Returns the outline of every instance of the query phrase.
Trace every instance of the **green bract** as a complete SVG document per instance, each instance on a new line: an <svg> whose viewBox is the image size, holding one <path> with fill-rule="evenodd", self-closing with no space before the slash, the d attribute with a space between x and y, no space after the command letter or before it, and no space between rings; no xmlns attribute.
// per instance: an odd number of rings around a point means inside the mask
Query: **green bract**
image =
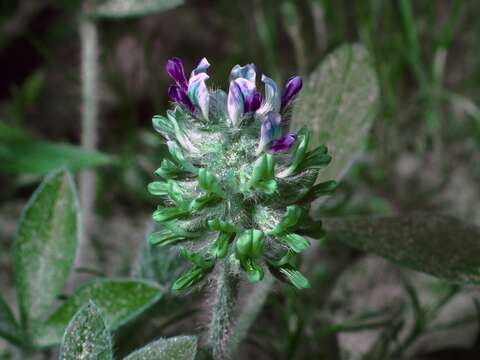
<svg viewBox="0 0 480 360"><path fill-rule="evenodd" d="M301 87L301 79L296 77L288 83L281 100L276 86L272 86L273 80L263 77L266 88L264 99L255 89L255 74L253 65L236 66L232 71L229 95L220 90L212 91L205 87L199 92L186 92L187 86L192 86L194 77L203 74L202 82L209 77L198 69L206 70L208 62L204 59L192 75L189 85L185 83L180 59L172 59L166 67L178 84L170 89L172 100L176 102L173 109L168 111L166 117L158 115L153 118L153 127L165 138L170 156L162 160L160 167L155 173L159 178L148 186L149 192L162 200L153 217L159 228L149 238L151 244L161 246L182 244L181 255L193 264L191 268L172 285L175 290L186 289L198 283L217 267L227 265L231 272L245 273L252 283L263 279L265 265L275 275L299 288L309 287L308 282L291 263L295 256L309 247L310 242L296 231L308 211L312 201L333 191L337 184L333 181L315 184L318 174L332 160L325 145L309 150L310 134L305 127L296 134L281 135L286 130L284 109Z"/></svg>

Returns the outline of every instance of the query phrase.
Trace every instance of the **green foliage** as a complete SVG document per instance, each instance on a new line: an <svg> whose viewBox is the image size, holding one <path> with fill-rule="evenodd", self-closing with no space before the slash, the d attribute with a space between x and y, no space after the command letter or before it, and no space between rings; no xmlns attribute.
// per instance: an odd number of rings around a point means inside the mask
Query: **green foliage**
<svg viewBox="0 0 480 360"><path fill-rule="evenodd" d="M328 232L329 237L346 243L354 247L386 258L394 262L450 281L462 283L480 283L480 244L478 240L480 236L480 227L467 224L450 217L420 214L407 216L374 218L364 217L356 217L341 219L325 219L324 225Z"/></svg>
<svg viewBox="0 0 480 360"><path fill-rule="evenodd" d="M36 71L27 77L19 86L15 85L11 88L11 93L12 101L6 105L6 109L2 112L1 117L12 121L18 125L23 123L28 112L38 99L45 83L45 73L42 71Z"/></svg>
<svg viewBox="0 0 480 360"><path fill-rule="evenodd" d="M318 175L318 182L341 178L351 165L356 155L362 150L376 114L379 97L379 86L370 56L362 45L344 45L339 48L329 55L309 77L301 94L293 109L292 122L292 130L297 130L305 126L309 128L311 135L311 141L310 146L315 147L321 144L326 144L333 158L332 163Z"/></svg>
<svg viewBox="0 0 480 360"><path fill-rule="evenodd" d="M2 142L0 145L0 172L12 174L20 174L43 175L60 168L66 168L74 172L78 171L85 168L105 165L111 163L112 159L107 155L97 152L84 150L76 146L65 144L33 140L29 138L19 139L18 138L12 141Z"/></svg>
<svg viewBox="0 0 480 360"><path fill-rule="evenodd" d="M23 326L30 331L32 323L42 320L67 281L73 266L78 238L78 208L75 187L71 176L65 170L48 176L36 191L25 208L19 223L14 243L14 262L17 296Z"/></svg>
<svg viewBox="0 0 480 360"><path fill-rule="evenodd" d="M79 309L91 300L97 305L104 315L107 323L110 330L115 329L139 314L158 300L162 296L157 286L149 282L138 280L106 280L93 281L82 286L57 309L37 330L35 334L35 340L37 345L44 346L52 345L60 341L62 335L69 321Z"/></svg>
<svg viewBox="0 0 480 360"><path fill-rule="evenodd" d="M169 10L183 4L183 0L99 0L95 5L90 15L96 18L101 18L118 19L136 17L141 17Z"/></svg>
<svg viewBox="0 0 480 360"><path fill-rule="evenodd" d="M112 342L107 319L103 312L92 301L88 301L85 305L80 308L68 325L63 336L60 352L60 360L80 359L91 360L104 360L113 359ZM155 341L127 356L124 360L193 360L197 352L197 338L192 336L180 336L171 338L162 338Z"/></svg>
<svg viewBox="0 0 480 360"><path fill-rule="evenodd" d="M97 308L93 302L88 302L75 315L68 325L62 341L59 359L62 360L79 359L88 360L106 360L113 359L112 350L112 343L110 334L107 327L106 321L103 316L101 310Z"/></svg>
<svg viewBox="0 0 480 360"><path fill-rule="evenodd" d="M159 339L136 351L125 358L124 360L194 360L197 352L197 341L196 337L188 336L180 336L166 339Z"/></svg>
<svg viewBox="0 0 480 360"><path fill-rule="evenodd" d="M22 339L23 335L20 327L17 322L8 305L0 295L0 336L12 342L12 343L21 344L23 340Z"/></svg>

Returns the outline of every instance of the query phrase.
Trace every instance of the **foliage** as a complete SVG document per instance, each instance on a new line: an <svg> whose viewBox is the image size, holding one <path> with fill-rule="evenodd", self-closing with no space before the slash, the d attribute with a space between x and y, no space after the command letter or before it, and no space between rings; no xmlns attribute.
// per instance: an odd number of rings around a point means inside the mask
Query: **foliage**
<svg viewBox="0 0 480 360"><path fill-rule="evenodd" d="M0 335L26 351L38 347L50 346L58 343L69 322L78 310L82 309L78 318L74 319L67 333L78 331L77 335L90 341L94 338L88 332L94 326L101 332L102 322L96 309L89 303L94 300L105 313L108 323L105 327L105 331L115 329L147 309L161 297L160 289L156 285L140 280L95 280L80 287L48 318L49 312L70 276L74 263L79 233L78 209L75 186L70 174L64 170L48 175L33 195L25 208L17 229L13 255L15 270L17 295L21 318L20 326L5 301L0 298ZM67 341L63 347L63 352L82 351ZM104 354L104 350L92 350L95 355Z"/></svg>
<svg viewBox="0 0 480 360"><path fill-rule="evenodd" d="M374 70L372 60L368 52L362 45L345 45L337 49L325 59L319 67L309 76L305 89L295 105L292 116L293 120L291 125L294 130L308 125L312 133L312 147L321 144L327 144L334 160L330 166L320 175L318 181L326 181L332 179L340 179L364 148L366 140L378 111L379 95L379 87L377 77Z"/></svg>
<svg viewBox="0 0 480 360"><path fill-rule="evenodd" d="M182 4L184 0L101 0L96 3L93 9L89 14L95 18L99 18L118 19L134 17L140 17L168 10L176 7Z"/></svg>
<svg viewBox="0 0 480 360"><path fill-rule="evenodd" d="M325 219L325 225L332 239L343 241L352 246L384 257L390 260L413 269L425 272L440 278L459 283L476 284L480 282L479 274L480 262L480 249L478 241L480 230L478 226L467 224L451 217L420 214L414 214L406 216L369 218L365 217L356 217L340 219ZM456 239L463 239L460 247Z"/></svg>

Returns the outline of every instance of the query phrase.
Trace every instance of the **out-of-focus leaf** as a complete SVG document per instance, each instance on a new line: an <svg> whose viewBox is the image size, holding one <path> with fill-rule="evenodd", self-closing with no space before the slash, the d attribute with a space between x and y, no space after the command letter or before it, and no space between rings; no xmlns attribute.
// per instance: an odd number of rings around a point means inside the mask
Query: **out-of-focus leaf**
<svg viewBox="0 0 480 360"><path fill-rule="evenodd" d="M20 344L22 341L22 332L17 322L8 305L0 295L0 336L16 344Z"/></svg>
<svg viewBox="0 0 480 360"><path fill-rule="evenodd" d="M7 142L18 140L23 140L28 139L28 137L22 129L16 126L14 126L5 122L0 120L0 144L4 144L2 143Z"/></svg>
<svg viewBox="0 0 480 360"><path fill-rule="evenodd" d="M143 243L136 260L133 265L131 275L135 278L148 279L156 282L167 292L171 292L171 287L178 277L188 269L188 263L178 256L178 249L171 247L160 247L150 245L146 239ZM148 236L152 232L153 228L148 231Z"/></svg>
<svg viewBox="0 0 480 360"><path fill-rule="evenodd" d="M91 12L91 16L99 18L110 18L117 19L133 17L140 17L164 11L169 10L183 4L183 0L106 0L100 1L98 3Z"/></svg>
<svg viewBox="0 0 480 360"><path fill-rule="evenodd" d="M126 357L124 360L194 360L197 350L197 338L193 336L179 336L171 338L160 339L153 342Z"/></svg>
<svg viewBox="0 0 480 360"><path fill-rule="evenodd" d="M310 146L314 148L321 144L327 145L333 159L329 166L320 172L317 182L332 180L339 180L347 171L357 155L361 152L377 111L379 95L379 87L376 74L368 52L363 46L357 44L342 46L329 55L309 77L293 109L291 128L297 130L306 126L311 132Z"/></svg>
<svg viewBox="0 0 480 360"><path fill-rule="evenodd" d="M161 294L157 286L149 282L137 280L123 279L107 280L98 280L88 283L81 287L58 308L46 321L37 328L34 335L36 344L43 346L51 345L59 342L64 331L69 321L78 310L90 300L94 302L104 315L110 330L115 329L139 314L159 299Z"/></svg>
<svg viewBox="0 0 480 360"><path fill-rule="evenodd" d="M26 206L19 223L14 243L14 262L17 296L22 323L28 330L32 323L40 320L45 317L48 310L64 286L71 272L74 262L78 238L78 207L75 186L69 173L62 171L51 174L47 177L35 192Z"/></svg>
<svg viewBox="0 0 480 360"><path fill-rule="evenodd" d="M450 217L433 215L420 214L406 216L373 218L365 217L359 217L332 219L327 218L322 220L330 238L337 239L357 248L383 257L394 262L450 281L462 283L480 283L480 227L473 225L467 224Z"/></svg>
<svg viewBox="0 0 480 360"><path fill-rule="evenodd" d="M107 164L112 161L109 156L99 152L89 151L84 150L76 146L66 144L38 141L27 139L17 139L17 140L0 143L0 172L14 174L23 174L42 175L54 170L62 168L66 168L74 172L85 168L99 166Z"/></svg>
<svg viewBox="0 0 480 360"><path fill-rule="evenodd" d="M104 318L101 312L93 302L88 302L74 317L68 325L62 341L59 359L64 360L80 359L85 360L108 360L113 359L112 350L112 344L111 337Z"/></svg>

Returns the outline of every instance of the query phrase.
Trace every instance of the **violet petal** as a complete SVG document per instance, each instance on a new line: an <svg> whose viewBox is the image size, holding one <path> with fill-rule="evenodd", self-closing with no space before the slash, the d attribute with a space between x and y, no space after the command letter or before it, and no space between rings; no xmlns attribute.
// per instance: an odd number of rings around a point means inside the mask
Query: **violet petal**
<svg viewBox="0 0 480 360"><path fill-rule="evenodd" d="M281 111L283 111L292 101L302 88L303 84L302 82L302 78L299 76L294 76L287 80L287 82L281 99Z"/></svg>
<svg viewBox="0 0 480 360"><path fill-rule="evenodd" d="M265 149L266 146L271 142L281 137L281 117L279 113L274 112L270 112L265 115L262 123L260 131L260 139L258 147L256 153L258 154Z"/></svg>
<svg viewBox="0 0 480 360"><path fill-rule="evenodd" d="M249 94L249 95L246 99L245 97L244 113L253 112L255 112L261 105L262 98L260 93L256 90L253 94Z"/></svg>
<svg viewBox="0 0 480 360"><path fill-rule="evenodd" d="M191 77L193 77L201 73L206 73L207 70L210 66L210 64L206 58L202 58L198 65L197 66L191 73Z"/></svg>
<svg viewBox="0 0 480 360"><path fill-rule="evenodd" d="M186 78L182 61L179 58L175 57L173 58L168 60L167 62L166 69L168 74L177 84L183 91L187 91L188 87L188 83Z"/></svg>
<svg viewBox="0 0 480 360"><path fill-rule="evenodd" d="M272 141L269 147L269 151L276 153L279 152L288 152L294 144L296 139L296 138L295 134L288 134L277 140Z"/></svg>
<svg viewBox="0 0 480 360"><path fill-rule="evenodd" d="M185 92L178 86L170 86L168 89L168 95L170 99L171 100L184 106L192 113L196 110L193 104Z"/></svg>

